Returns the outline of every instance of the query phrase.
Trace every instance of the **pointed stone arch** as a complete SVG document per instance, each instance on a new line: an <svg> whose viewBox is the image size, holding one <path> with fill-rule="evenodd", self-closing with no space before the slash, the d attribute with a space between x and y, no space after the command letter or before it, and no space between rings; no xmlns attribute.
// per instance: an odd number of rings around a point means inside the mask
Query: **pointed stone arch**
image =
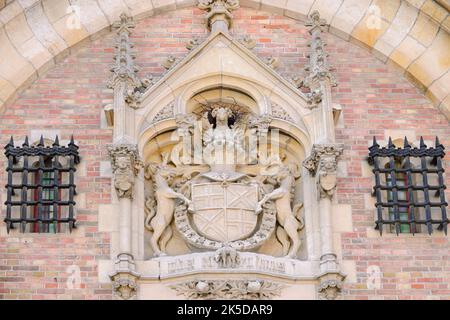
<svg viewBox="0 0 450 320"><path fill-rule="evenodd" d="M447 49L450 45L450 18L446 1L380 0L375 3L368 1L340 0L329 1L315 0L302 1L242 0L241 6L272 12L302 21L315 9L330 23L329 32L345 40L356 43L366 48L382 61L397 65L412 82L421 89L446 116L450 119L450 93L448 85L450 77ZM21 91L43 74L56 63L87 41L93 40L109 32L112 23L117 20L121 12L127 12L138 19L196 5L194 0L161 0L157 1L135 0L81 1L78 6L62 0L57 6L51 6L49 2L38 0L25 2L11 1L0 10L0 52L3 59L0 65L0 108L13 102ZM379 22L380 28L372 31L370 21L377 16L381 18ZM89 13L77 16L78 11ZM75 23L80 28L72 28ZM374 5L381 9L379 13Z"/></svg>

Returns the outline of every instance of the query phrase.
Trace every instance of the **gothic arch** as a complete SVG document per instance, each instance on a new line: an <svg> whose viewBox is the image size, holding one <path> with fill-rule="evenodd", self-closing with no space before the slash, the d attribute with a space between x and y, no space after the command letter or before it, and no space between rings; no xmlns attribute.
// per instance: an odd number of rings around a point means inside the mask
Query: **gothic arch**
<svg viewBox="0 0 450 320"><path fill-rule="evenodd" d="M450 80L448 49L450 45L450 20L448 3L441 0L418 1L408 0L380 0L373 3L369 1L337 0L330 1L316 0L299 1L295 0L276 1L270 0L241 0L241 6L264 10L302 21L312 10L317 10L330 24L329 32L348 41L360 44L368 49L379 59L399 66L413 83L425 92L426 96L450 119L450 94L448 84ZM118 19L121 12L127 12L138 19L194 5L195 0L162 0L158 1L138 0L113 0L83 1L79 3L81 12L90 12L80 15L79 30L72 27L78 24L76 3L61 1L58 5L41 0L23 2L15 0L0 9L0 55L4 58L0 64L0 108L14 101L20 92L64 57L72 52L83 43L97 38L109 31L112 23ZM377 30L371 29L371 21L378 16L382 16ZM373 6L375 4L380 8L381 12ZM421 32L425 28L430 32ZM26 49L33 45L33 50Z"/></svg>

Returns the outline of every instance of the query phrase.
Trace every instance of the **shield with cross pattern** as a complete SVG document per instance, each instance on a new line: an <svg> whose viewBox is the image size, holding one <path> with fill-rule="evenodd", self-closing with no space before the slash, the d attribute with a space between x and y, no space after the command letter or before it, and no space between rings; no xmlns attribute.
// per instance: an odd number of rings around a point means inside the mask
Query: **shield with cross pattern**
<svg viewBox="0 0 450 320"><path fill-rule="evenodd" d="M211 182L211 183L192 184L192 202L194 210L192 218L195 226L199 233L209 239L223 242L227 242L244 239L251 235L257 226L257 217L255 210L258 200L258 186L238 183L233 183Z"/></svg>

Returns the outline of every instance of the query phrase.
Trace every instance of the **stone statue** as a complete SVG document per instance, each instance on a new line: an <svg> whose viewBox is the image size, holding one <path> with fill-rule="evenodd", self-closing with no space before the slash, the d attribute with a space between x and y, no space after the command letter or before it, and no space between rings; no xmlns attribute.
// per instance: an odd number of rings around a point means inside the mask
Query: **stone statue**
<svg viewBox="0 0 450 320"><path fill-rule="evenodd" d="M279 172L274 176L279 186L271 192L267 194L259 201L258 206L257 213L261 212L263 206L267 201L271 200L275 201L277 222L281 225L277 229L276 233L278 240L283 244L283 254L290 258L294 258L301 245L301 242L298 233L299 230L303 229L304 224L300 214L303 204L301 203L296 204L292 210L291 207L291 196L295 181L295 170L290 168L286 165L280 164Z"/></svg>
<svg viewBox="0 0 450 320"><path fill-rule="evenodd" d="M241 144L243 135L242 129L237 125L230 127L229 123L233 116L233 111L229 108L223 107L219 107L211 110L211 115L215 122L215 127L211 123L203 135L203 142L205 147L204 158L205 162L210 165L223 164L235 164L235 159L234 155L244 151ZM230 160L233 163L229 163Z"/></svg>
<svg viewBox="0 0 450 320"><path fill-rule="evenodd" d="M148 211L146 222L147 229L153 231L150 242L155 256L160 256L164 254L165 245L170 238L172 234L170 227L173 218L176 201L176 199L180 199L189 206L190 202L184 195L173 190L170 186L175 175L174 171L169 168L166 164L158 165L151 164L147 168L146 173L146 177L153 179L155 190L155 198L147 200L146 206ZM156 200L156 210L150 208L154 208L154 200Z"/></svg>

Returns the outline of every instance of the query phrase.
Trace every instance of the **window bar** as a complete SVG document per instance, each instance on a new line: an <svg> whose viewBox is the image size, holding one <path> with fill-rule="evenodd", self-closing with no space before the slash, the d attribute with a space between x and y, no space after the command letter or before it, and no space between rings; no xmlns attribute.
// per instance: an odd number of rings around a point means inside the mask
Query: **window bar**
<svg viewBox="0 0 450 320"><path fill-rule="evenodd" d="M69 166L69 229L71 233L73 228L75 228L75 219L73 218L74 212L74 203L73 199L76 193L75 184L75 176L74 178L75 170L75 164L78 164L80 161L77 150L78 150L78 146L76 145L72 134L68 147L77 151L69 157L70 161Z"/></svg>
<svg viewBox="0 0 450 320"><path fill-rule="evenodd" d="M28 181L28 169L29 171L28 162L28 155L24 153L23 160L22 182L21 204L20 214L21 216L21 232L24 233L26 229L27 219L27 203ZM24 143L22 145L25 149L25 147L29 147L28 137L26 135Z"/></svg>
<svg viewBox="0 0 450 320"><path fill-rule="evenodd" d="M393 202L393 206L395 225L396 234L398 235L400 232L400 216L398 202L398 191L396 177L395 161L393 153L389 156L389 172L391 179L392 184L391 191L392 189ZM395 149L395 147L392 141L391 137L389 137L388 148L391 149Z"/></svg>
<svg viewBox="0 0 450 320"><path fill-rule="evenodd" d="M49 226L54 226L57 233L61 222L67 222L71 231L75 227L74 208L75 203L73 199L76 194L76 188L74 180L75 165L79 163L78 146L75 145L73 135L68 146L60 146L58 136L51 147L45 146L43 136L36 146L30 146L27 136L21 147L14 147L13 136L5 147L5 154L7 158L7 183L6 215L4 219L8 232L14 228L14 224L19 223L21 232L27 231L27 224L32 224L29 231L40 232L49 232ZM66 157L71 167L61 167L58 160L62 157ZM63 184L61 177L64 172L69 172L69 180L68 184ZM61 206L69 206L68 218L62 216ZM62 200L61 189L68 189L68 200ZM14 173L21 174L21 182L14 183ZM20 208L20 218L14 218L14 207ZM20 199L12 200L16 190L21 190ZM23 157L23 165L15 167L17 160ZM28 164L35 157L37 158L38 166ZM34 173L34 180L29 182L28 174ZM51 160L51 166L46 168L46 159ZM28 199L28 194L30 190L34 191L32 198ZM51 216L46 216L47 208L49 212ZM32 215L28 215L32 207ZM50 195L47 200L46 193Z"/></svg>
<svg viewBox="0 0 450 320"><path fill-rule="evenodd" d="M75 222L73 218L74 214L74 205L75 185L74 181L75 161L75 157L74 155L70 155L69 160L69 210L68 214L69 222L69 231L72 232L72 230L75 226ZM69 147L76 147L75 143L74 142L73 135L72 135L70 140Z"/></svg>
<svg viewBox="0 0 450 320"><path fill-rule="evenodd" d="M12 170L14 162L14 156L8 153L8 149L10 148L14 148L14 143L12 135L11 138L9 142L5 147L7 151L8 155L8 164L7 171L8 175L7 182L7 199L6 203L7 207L6 216L5 222L6 220L7 234L11 230L9 229L14 228L13 223L11 220L12 208L11 202L12 200L12 196L14 191L12 186L13 184L13 172Z"/></svg>
<svg viewBox="0 0 450 320"><path fill-rule="evenodd" d="M422 177L423 185L424 199L426 218L426 223L428 232L431 236L432 230L430 203L429 190L428 179L427 174L428 176L428 170L426 160L426 154L425 152L420 156L421 162ZM420 149L425 151L427 147L424 142L423 137L421 137L420 140Z"/></svg>
<svg viewBox="0 0 450 320"><path fill-rule="evenodd" d="M53 185L54 183L53 190L53 230L56 234L58 230L57 230L59 218L59 209L58 202L60 201L59 186L59 185L60 184L59 179L58 154L57 156L57 153L54 157L52 165L54 174L53 175ZM56 137L52 147L56 148L59 147L59 140L57 135Z"/></svg>
<svg viewBox="0 0 450 320"><path fill-rule="evenodd" d="M43 169L45 166L44 160L44 156L43 155L39 155L39 160L38 181L38 223L39 233L43 233L43 209L42 205L44 177L44 173ZM41 141L43 137L41 135ZM43 142L42 140L42 144L43 146Z"/></svg>
<svg viewBox="0 0 450 320"><path fill-rule="evenodd" d="M375 230L377 228L382 236L383 228L383 213L382 200L380 186L379 168L378 157L374 156L372 160L373 161L374 169L373 171L375 175L375 185L374 189L377 200L376 206L377 210L377 218ZM371 151L379 148L379 146L377 142L375 136L373 139L373 146L371 147Z"/></svg>
<svg viewBox="0 0 450 320"><path fill-rule="evenodd" d="M414 236L416 231L415 210L414 204L415 204L412 175L411 174L411 169L410 154L411 146L408 141L405 135L404 142L405 158L405 162L404 167L407 179L406 178L407 184L407 192L406 197L408 205L408 215L410 226L410 231Z"/></svg>
<svg viewBox="0 0 450 320"><path fill-rule="evenodd" d="M444 229L443 230L446 236L447 234L447 229L448 221L446 212L446 208L447 204L445 200L445 189L443 173L444 171L442 164L442 155L443 151L441 154L438 154L435 159L436 159L436 163L438 176L439 192L440 202L440 206L442 217L442 222L438 228L440 230ZM435 148L438 149L438 148L442 151L443 147L440 143L438 137L436 137L435 144Z"/></svg>

